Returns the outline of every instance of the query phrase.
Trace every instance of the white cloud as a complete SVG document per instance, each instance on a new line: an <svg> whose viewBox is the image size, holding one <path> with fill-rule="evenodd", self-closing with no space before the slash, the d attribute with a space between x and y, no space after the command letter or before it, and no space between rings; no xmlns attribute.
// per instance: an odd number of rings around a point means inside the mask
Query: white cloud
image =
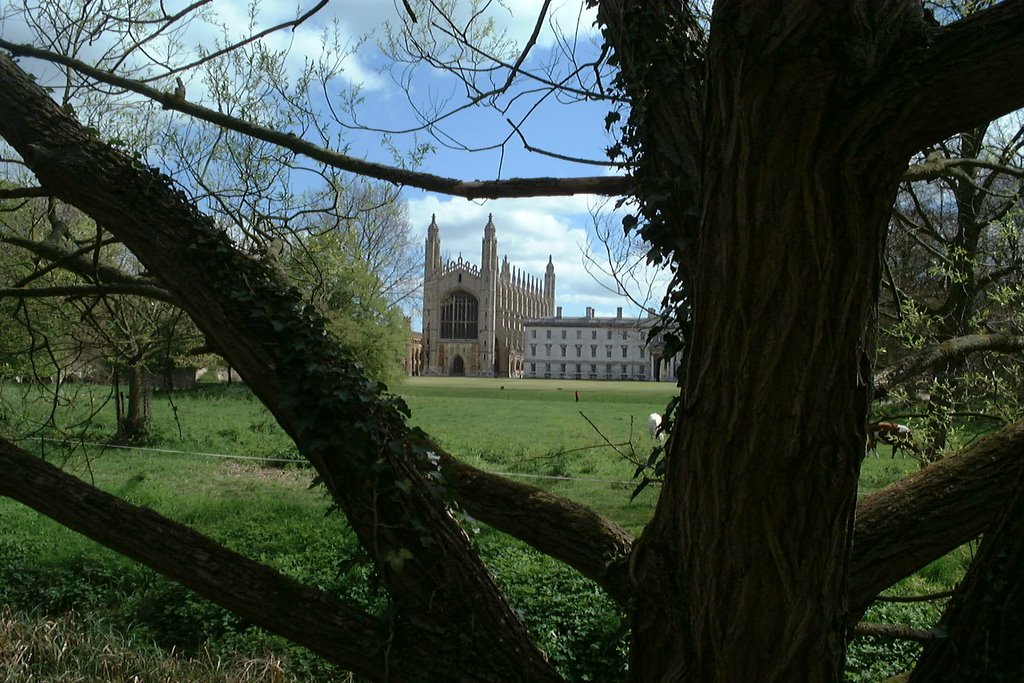
<svg viewBox="0 0 1024 683"><path fill-rule="evenodd" d="M542 29L537 40L537 46L541 48L549 48L554 46L559 33L563 37L569 37L577 32L589 36L595 34L594 21L596 17L596 9L585 9L582 0L565 0L551 3ZM505 10L499 9L492 12L496 22L508 28L509 36L521 47L525 44L534 29L538 15L543 4L541 0L504 0Z"/></svg>

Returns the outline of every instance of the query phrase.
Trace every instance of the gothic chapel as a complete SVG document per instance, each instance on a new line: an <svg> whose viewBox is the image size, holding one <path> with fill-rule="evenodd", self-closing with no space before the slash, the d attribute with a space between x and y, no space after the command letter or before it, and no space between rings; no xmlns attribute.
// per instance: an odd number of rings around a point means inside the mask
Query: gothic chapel
<svg viewBox="0 0 1024 683"><path fill-rule="evenodd" d="M523 373L524 320L552 316L554 312L555 280L554 268L550 255L543 281L511 266L505 255L499 271L496 231L491 215L484 230L480 267L464 261L462 256L442 264L439 230L435 216L428 228L425 250L423 298L422 375L457 375L499 377L521 377Z"/></svg>

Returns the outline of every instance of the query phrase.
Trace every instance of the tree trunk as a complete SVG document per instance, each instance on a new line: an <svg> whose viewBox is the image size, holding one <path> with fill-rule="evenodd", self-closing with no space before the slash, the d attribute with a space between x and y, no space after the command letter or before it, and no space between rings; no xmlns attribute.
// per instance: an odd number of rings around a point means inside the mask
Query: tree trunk
<svg viewBox="0 0 1024 683"><path fill-rule="evenodd" d="M910 679L911 683L982 681L1024 681L1024 477L1017 476L1017 495L999 520L985 535L978 553L939 623L946 636L926 646Z"/></svg>
<svg viewBox="0 0 1024 683"><path fill-rule="evenodd" d="M859 466L863 457L870 379L868 322L876 301L882 244L896 186L910 152L887 146L869 100L854 96L845 86L852 65L821 60L840 38L828 30L831 7L807 5L806 16L778 18L774 5L747 2L734 16L714 18L738 30L712 34L709 55L698 273L692 284L693 329L679 418L657 511L635 550L639 584L633 618L630 680L757 681L838 681L842 674L845 647L847 578ZM760 27L742 36L742 25Z"/></svg>
<svg viewBox="0 0 1024 683"><path fill-rule="evenodd" d="M145 371L139 366L132 365L129 369L127 400L126 410L120 412L115 440L119 443L129 443L144 435L150 416L151 386L147 380ZM119 407L121 404L121 394L118 398Z"/></svg>

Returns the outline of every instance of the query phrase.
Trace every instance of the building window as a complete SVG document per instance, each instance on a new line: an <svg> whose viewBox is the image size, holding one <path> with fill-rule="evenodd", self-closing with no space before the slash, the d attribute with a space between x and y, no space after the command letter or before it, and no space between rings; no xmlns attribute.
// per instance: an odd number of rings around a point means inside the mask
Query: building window
<svg viewBox="0 0 1024 683"><path fill-rule="evenodd" d="M531 356L535 356L537 355L536 351L537 345L535 344L531 344L530 347L531 350L530 353Z"/></svg>
<svg viewBox="0 0 1024 683"><path fill-rule="evenodd" d="M578 376L581 372L581 366L578 362L575 366L575 371Z"/></svg>
<svg viewBox="0 0 1024 683"><path fill-rule="evenodd" d="M575 346L576 352L576 357L578 358L582 356L582 345L577 345Z"/></svg>
<svg viewBox="0 0 1024 683"><path fill-rule="evenodd" d="M551 356L551 344L545 344L545 350L546 348L545 355L547 356Z"/></svg>
<svg viewBox="0 0 1024 683"><path fill-rule="evenodd" d="M535 374L536 372L536 363L532 362L530 364L530 370L531 374Z"/></svg>
<svg viewBox="0 0 1024 683"><path fill-rule="evenodd" d="M560 345L561 349L561 357L566 357L566 345L562 344L564 345Z"/></svg>
<svg viewBox="0 0 1024 683"><path fill-rule="evenodd" d="M610 340L612 339L612 330L608 330L607 333L607 339Z"/></svg>
<svg viewBox="0 0 1024 683"><path fill-rule="evenodd" d="M591 345L591 357L596 359L597 355L597 345Z"/></svg>
<svg viewBox="0 0 1024 683"><path fill-rule="evenodd" d="M628 331L623 331L622 334L622 339L625 340L623 341L628 340Z"/></svg>
<svg viewBox="0 0 1024 683"><path fill-rule="evenodd" d="M550 373L551 369L551 365L550 363L546 363L545 366L545 371L546 373Z"/></svg>
<svg viewBox="0 0 1024 683"><path fill-rule="evenodd" d="M597 339L597 330L592 330L592 339L595 340Z"/></svg>
<svg viewBox="0 0 1024 683"><path fill-rule="evenodd" d="M590 372L596 374L597 370L597 365L595 364L591 364L590 367Z"/></svg>
<svg viewBox="0 0 1024 683"><path fill-rule="evenodd" d="M546 337L547 339L551 339L551 330L546 330Z"/></svg>
<svg viewBox="0 0 1024 683"><path fill-rule="evenodd" d="M455 292L448 296L442 301L441 310L441 331L440 335L442 339L476 339L478 335L478 309L476 298L465 292Z"/></svg>
<svg viewBox="0 0 1024 683"><path fill-rule="evenodd" d="M607 347L606 345L606 357L611 359L612 355L612 348L609 344Z"/></svg>
<svg viewBox="0 0 1024 683"><path fill-rule="evenodd" d="M582 332L581 330L577 330L576 333L576 339L580 340L582 336Z"/></svg>
<svg viewBox="0 0 1024 683"><path fill-rule="evenodd" d="M627 373L627 366L628 365L624 364L620 367L622 367L622 374L624 377Z"/></svg>
<svg viewBox="0 0 1024 683"><path fill-rule="evenodd" d="M536 334L536 329L532 329L531 332L531 338L535 339L537 335Z"/></svg>
<svg viewBox="0 0 1024 683"><path fill-rule="evenodd" d="M560 373L564 374L566 369L566 365L565 363L561 363L560 366Z"/></svg>
<svg viewBox="0 0 1024 683"><path fill-rule="evenodd" d="M639 356L641 359L645 358L645 351L643 347L640 347L639 350Z"/></svg>
<svg viewBox="0 0 1024 683"><path fill-rule="evenodd" d="M567 332L566 330L562 330L561 333L561 337L562 339L566 339Z"/></svg>
<svg viewBox="0 0 1024 683"><path fill-rule="evenodd" d="M620 348L622 348L622 357L627 359L628 355L628 346L624 345Z"/></svg>

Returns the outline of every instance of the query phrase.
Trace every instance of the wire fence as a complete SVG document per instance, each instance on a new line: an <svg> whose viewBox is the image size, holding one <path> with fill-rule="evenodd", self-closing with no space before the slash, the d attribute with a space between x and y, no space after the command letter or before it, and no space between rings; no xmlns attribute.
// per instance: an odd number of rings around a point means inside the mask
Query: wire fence
<svg viewBox="0 0 1024 683"><path fill-rule="evenodd" d="M65 447L70 446L82 447L86 446L103 449L118 449L143 452L198 456L227 459L289 464L299 464L307 461L297 452L293 458L281 458L180 450L172 449L110 444L43 437L38 437L40 443L54 443ZM585 477L575 477L563 475L550 475L527 473L487 471L491 475L513 478L586 482L608 484L635 485L637 481L608 479Z"/></svg>

